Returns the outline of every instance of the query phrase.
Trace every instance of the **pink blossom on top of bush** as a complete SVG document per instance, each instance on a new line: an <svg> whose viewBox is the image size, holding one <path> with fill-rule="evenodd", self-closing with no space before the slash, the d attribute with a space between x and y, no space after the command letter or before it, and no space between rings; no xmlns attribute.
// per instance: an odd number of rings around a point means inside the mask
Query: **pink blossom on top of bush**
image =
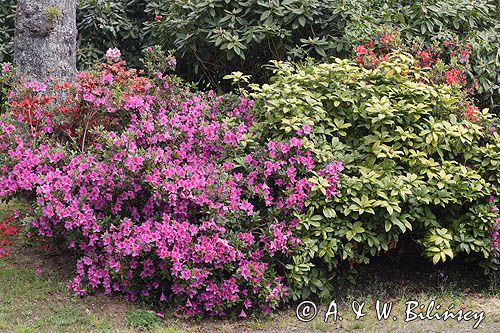
<svg viewBox="0 0 500 333"><path fill-rule="evenodd" d="M105 55L106 59L110 61L114 62L118 61L121 55L121 53L119 49L117 48L111 48L109 49L108 49Z"/></svg>

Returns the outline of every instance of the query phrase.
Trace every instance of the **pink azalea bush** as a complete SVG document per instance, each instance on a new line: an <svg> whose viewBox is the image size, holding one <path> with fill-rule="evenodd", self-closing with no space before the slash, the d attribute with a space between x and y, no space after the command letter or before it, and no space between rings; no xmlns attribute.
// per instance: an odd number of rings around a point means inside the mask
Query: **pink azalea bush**
<svg viewBox="0 0 500 333"><path fill-rule="evenodd" d="M45 238L63 241L77 255L76 274L67 286L79 295L85 295L93 289L102 288L105 293L121 292L130 300L142 299L163 304L174 304L178 312L190 316L203 314L223 315L229 312L243 316L255 311L267 313L288 295L284 266L300 243L295 215L303 211L305 201L313 195L311 177L325 178L327 196L335 195L342 165L335 161L319 166L306 146L309 128L286 141L270 141L256 136L253 127L252 100L230 96L217 96L212 92L192 92L162 68L150 78L135 70L126 69L111 50L108 63L97 66L94 70L80 73L74 83L52 84L29 82L10 93L9 111L0 116L0 198L19 196L32 200L31 208L26 214L25 236L30 239ZM149 65L162 58L149 49ZM176 65L168 58L163 64Z"/></svg>

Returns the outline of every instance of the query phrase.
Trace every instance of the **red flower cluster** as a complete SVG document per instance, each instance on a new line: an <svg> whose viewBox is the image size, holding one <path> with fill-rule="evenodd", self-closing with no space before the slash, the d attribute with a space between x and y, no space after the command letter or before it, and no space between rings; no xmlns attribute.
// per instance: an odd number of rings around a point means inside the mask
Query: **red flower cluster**
<svg viewBox="0 0 500 333"><path fill-rule="evenodd" d="M465 85L466 81L465 75L464 74L461 70L455 69L450 69L445 72L444 77L448 85L452 85L455 84L461 86Z"/></svg>
<svg viewBox="0 0 500 333"><path fill-rule="evenodd" d="M476 106L469 104L471 103L466 103L466 108L464 113L467 119L471 120L472 121L476 121L477 117L478 112L479 114L479 110Z"/></svg>
<svg viewBox="0 0 500 333"><path fill-rule="evenodd" d="M387 59L397 50L410 53L413 55L416 61L415 67L432 71L432 77L435 84L445 84L456 87L464 92L464 96L473 96L477 89L478 83L473 80L468 80L466 74L465 65L468 64L471 51L470 45L461 46L459 42L452 38L443 42L442 45L430 47L415 43L410 46L404 45L396 35L390 34L384 34L380 35L376 35L366 43L358 45L354 49L357 62L367 68L374 68ZM463 111L463 116L471 120L475 120L474 113L476 108L467 103Z"/></svg>
<svg viewBox="0 0 500 333"><path fill-rule="evenodd" d="M359 64L363 64L365 67L370 68L376 67L380 62L387 60L395 45L396 45L396 41L395 37L391 34L387 33L382 35L376 35L365 44L357 45L354 50L357 56L356 60Z"/></svg>
<svg viewBox="0 0 500 333"><path fill-rule="evenodd" d="M14 216L11 216L6 219L0 222L0 258L8 257L11 253L11 250L12 242L9 240L11 237L19 235L19 229L11 224L14 220Z"/></svg>

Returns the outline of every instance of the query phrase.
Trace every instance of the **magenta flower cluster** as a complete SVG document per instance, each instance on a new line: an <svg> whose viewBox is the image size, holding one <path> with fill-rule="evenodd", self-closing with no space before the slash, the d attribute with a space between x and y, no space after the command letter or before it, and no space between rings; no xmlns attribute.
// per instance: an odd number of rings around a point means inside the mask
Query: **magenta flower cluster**
<svg viewBox="0 0 500 333"><path fill-rule="evenodd" d="M65 89L64 100L58 100L61 113L46 112L52 103L29 103L38 116L35 124L31 124L31 140L27 139L25 126L17 114L7 113L0 117L0 155L3 162L0 171L0 198L23 195L33 201L27 237L64 239L68 247L77 254L76 273L67 286L80 296L100 287L105 293L122 292L130 301L140 298L161 304L174 304L178 312L190 316L204 314L220 316L231 312L243 317L254 310L267 313L288 295L283 265L288 262L299 244L294 213L301 212L313 186L309 179L314 175L324 175L329 184L327 196L335 195L342 165L335 161L325 166L316 165L310 152L305 147L309 126L291 140L276 142L256 137L253 131L252 101L229 96L216 96L212 93L193 93L182 87L168 76L157 73L152 80L124 69L121 64L108 64L96 70L80 74L76 83L57 89ZM40 100L46 89L30 83L15 105L24 105L25 99Z"/></svg>

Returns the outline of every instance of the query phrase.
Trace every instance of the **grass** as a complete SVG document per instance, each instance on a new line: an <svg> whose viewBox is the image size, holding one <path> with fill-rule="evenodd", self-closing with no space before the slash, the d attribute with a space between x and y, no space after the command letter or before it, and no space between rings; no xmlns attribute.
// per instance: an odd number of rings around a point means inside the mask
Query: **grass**
<svg viewBox="0 0 500 333"><path fill-rule="evenodd" d="M99 294L83 298L75 297L68 292L65 286L71 276L73 268L71 258L40 245L28 248L18 242L13 248L13 254L7 258L0 259L0 332L140 332L144 331L170 333L179 332L329 332L336 330L343 332L464 332L473 331L472 327L475 321L429 321L417 320L407 323L403 319L407 300L416 300L427 305L432 299L444 309L453 304L458 308L474 311L484 311L486 316L477 332L500 332L500 287L496 279L489 281L478 272L447 269L444 275L435 274L435 269L418 271L407 269L403 263L390 264L384 263L367 267L349 283L341 282L338 293L331 296L337 302L339 315L344 319L325 323L322 319L329 304L318 304L318 316L310 322L299 322L295 315L295 308L291 306L266 318L248 318L244 320L225 320L205 319L196 321L178 319L167 313L162 321L145 305L130 304L117 297L108 297ZM375 303L378 298L383 302L393 301L391 316L396 315L398 320L377 320L375 313ZM350 307L353 300L365 303L366 315L357 321ZM6 219L19 204L0 205L0 220ZM415 261L405 260L415 265Z"/></svg>

